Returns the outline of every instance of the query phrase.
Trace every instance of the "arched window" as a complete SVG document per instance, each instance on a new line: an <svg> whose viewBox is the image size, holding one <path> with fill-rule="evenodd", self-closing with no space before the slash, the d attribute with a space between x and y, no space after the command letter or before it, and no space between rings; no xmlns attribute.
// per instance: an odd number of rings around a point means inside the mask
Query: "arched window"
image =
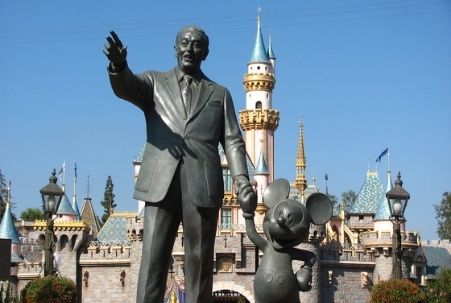
<svg viewBox="0 0 451 303"><path fill-rule="evenodd" d="M255 105L255 108L258 109L262 109L262 102L261 101L257 101Z"/></svg>
<svg viewBox="0 0 451 303"><path fill-rule="evenodd" d="M68 237L67 235L63 235L60 237L59 244L59 249L58 249L59 251L63 250L66 246L69 240L68 241Z"/></svg>

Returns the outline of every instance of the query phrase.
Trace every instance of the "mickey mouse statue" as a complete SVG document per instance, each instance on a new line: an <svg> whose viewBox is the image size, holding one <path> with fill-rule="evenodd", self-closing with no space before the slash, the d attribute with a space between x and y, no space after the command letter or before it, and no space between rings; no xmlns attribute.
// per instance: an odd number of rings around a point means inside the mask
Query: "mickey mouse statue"
<svg viewBox="0 0 451 303"><path fill-rule="evenodd" d="M286 179L277 179L267 187L263 195L263 202L268 209L264 218L263 227L266 239L258 234L255 227L254 216L255 204L251 205L248 201L239 201L245 218L247 234L252 242L264 253L255 276L254 289L256 303L300 303L299 291L307 291L311 289L312 269L317 257L312 252L296 248L298 244L307 242L309 234L310 223L321 225L329 221L332 214L332 205L327 196L321 193L314 193L307 198L305 205L301 202L289 199L290 185ZM294 274L292 267L292 260L299 260L304 261L304 265Z"/></svg>

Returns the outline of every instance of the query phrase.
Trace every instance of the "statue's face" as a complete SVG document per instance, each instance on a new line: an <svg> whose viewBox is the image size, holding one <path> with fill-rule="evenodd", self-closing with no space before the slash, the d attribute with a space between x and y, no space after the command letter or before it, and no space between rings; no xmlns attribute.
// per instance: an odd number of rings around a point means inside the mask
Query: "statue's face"
<svg viewBox="0 0 451 303"><path fill-rule="evenodd" d="M175 47L174 47L179 67L186 73L191 75L195 73L200 70L201 63L207 57L208 53L208 44L201 32L193 30L188 29L182 31L178 34L176 43Z"/></svg>

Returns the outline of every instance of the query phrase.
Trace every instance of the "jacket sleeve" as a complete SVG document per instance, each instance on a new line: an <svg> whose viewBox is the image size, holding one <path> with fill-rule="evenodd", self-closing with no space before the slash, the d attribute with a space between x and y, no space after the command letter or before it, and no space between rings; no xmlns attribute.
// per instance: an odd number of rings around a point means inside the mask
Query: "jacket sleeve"
<svg viewBox="0 0 451 303"><path fill-rule="evenodd" d="M113 90L117 97L129 101L143 110L149 105L153 98L153 85L152 80L151 73L146 73L135 75L129 68L127 64L120 72L115 72L108 68L108 70L110 81L111 86Z"/></svg>
<svg viewBox="0 0 451 303"><path fill-rule="evenodd" d="M248 173L246 159L246 151L244 141L241 134L236 116L236 114L231 96L228 90L225 88L224 105L224 129L222 143L233 179L234 178L239 175L244 175L248 178Z"/></svg>

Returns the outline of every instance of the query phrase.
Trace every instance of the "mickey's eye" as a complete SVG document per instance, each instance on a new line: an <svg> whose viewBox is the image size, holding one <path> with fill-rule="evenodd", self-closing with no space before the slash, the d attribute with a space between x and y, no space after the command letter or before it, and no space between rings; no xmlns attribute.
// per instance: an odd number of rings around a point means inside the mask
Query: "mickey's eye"
<svg viewBox="0 0 451 303"><path fill-rule="evenodd" d="M286 225L288 226L292 226L295 220L295 216L291 213L290 212L287 216L286 221Z"/></svg>

